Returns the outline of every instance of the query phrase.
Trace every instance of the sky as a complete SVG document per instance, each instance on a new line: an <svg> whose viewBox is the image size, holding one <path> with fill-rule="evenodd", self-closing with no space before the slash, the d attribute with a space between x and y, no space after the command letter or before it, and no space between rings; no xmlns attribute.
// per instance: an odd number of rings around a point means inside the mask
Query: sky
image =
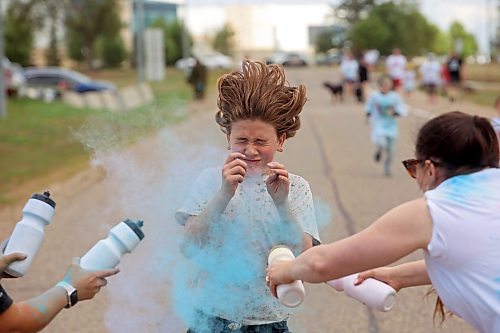
<svg viewBox="0 0 500 333"><path fill-rule="evenodd" d="M452 21L457 20L463 24L467 31L475 35L481 51L488 51L487 35L493 35L496 25L497 17L496 0L420 0L420 6L422 14L427 17L429 21L435 24L442 30L447 30ZM260 0L175 0L169 2L186 3L190 6L204 5L245 4L255 4L259 3L266 4L272 3L277 4L337 4L339 0L274 0L270 1Z"/></svg>

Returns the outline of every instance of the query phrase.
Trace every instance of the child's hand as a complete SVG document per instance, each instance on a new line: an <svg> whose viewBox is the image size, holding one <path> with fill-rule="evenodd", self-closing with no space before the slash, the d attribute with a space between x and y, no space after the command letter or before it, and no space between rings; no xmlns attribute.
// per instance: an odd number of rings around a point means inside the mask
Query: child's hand
<svg viewBox="0 0 500 333"><path fill-rule="evenodd" d="M235 193L239 183L243 181L246 174L247 168L247 164L242 160L246 157L240 153L234 152L229 155L224 164L222 171L222 189L227 196L232 198Z"/></svg>
<svg viewBox="0 0 500 333"><path fill-rule="evenodd" d="M286 201L289 191L289 183L288 172L283 165L277 162L271 162L266 165L270 168L270 174L266 182L267 189L275 204L279 205Z"/></svg>
<svg viewBox="0 0 500 333"><path fill-rule="evenodd" d="M387 110L387 115L391 117L393 117L397 116L397 114L394 107L392 106L388 106L386 112Z"/></svg>

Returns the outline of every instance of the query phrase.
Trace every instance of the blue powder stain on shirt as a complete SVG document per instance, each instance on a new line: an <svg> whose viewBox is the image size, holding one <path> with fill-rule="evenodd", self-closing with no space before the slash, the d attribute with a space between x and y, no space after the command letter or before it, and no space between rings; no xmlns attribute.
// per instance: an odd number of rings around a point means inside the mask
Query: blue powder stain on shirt
<svg viewBox="0 0 500 333"><path fill-rule="evenodd" d="M458 204L469 203L473 200L476 200L484 196L490 197L492 189L485 184L488 178L488 176L482 172L478 172L472 174L455 176L444 181L439 187L445 187L447 197Z"/></svg>

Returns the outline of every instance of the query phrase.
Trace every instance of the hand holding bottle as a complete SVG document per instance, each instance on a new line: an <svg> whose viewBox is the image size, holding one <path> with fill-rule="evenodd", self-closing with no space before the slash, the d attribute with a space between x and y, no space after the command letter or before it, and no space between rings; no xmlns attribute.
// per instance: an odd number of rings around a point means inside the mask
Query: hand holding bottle
<svg viewBox="0 0 500 333"><path fill-rule="evenodd" d="M276 286L276 295L282 304L288 307L296 307L300 305L303 301L305 297L305 290L302 281L297 280L290 283ZM271 251L268 257L268 265L270 265L274 262L278 260L293 260L295 257L292 252L288 247L282 246L275 246ZM267 275L266 277L266 281L269 282Z"/></svg>

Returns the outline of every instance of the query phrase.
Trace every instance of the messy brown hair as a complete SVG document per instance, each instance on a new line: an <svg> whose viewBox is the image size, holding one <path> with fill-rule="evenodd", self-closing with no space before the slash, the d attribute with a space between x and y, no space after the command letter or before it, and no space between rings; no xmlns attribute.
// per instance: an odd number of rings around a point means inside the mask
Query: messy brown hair
<svg viewBox="0 0 500 333"><path fill-rule="evenodd" d="M304 85L293 87L289 86L285 78L284 69L279 65L267 65L261 62L243 61L242 71L234 71L219 78L218 83L218 98L217 102L218 108L215 118L224 133L230 134L233 122L240 120L259 120L271 124L276 130L278 137L285 133L287 138L293 137L300 127L301 123L299 115L306 101L306 90Z"/></svg>

